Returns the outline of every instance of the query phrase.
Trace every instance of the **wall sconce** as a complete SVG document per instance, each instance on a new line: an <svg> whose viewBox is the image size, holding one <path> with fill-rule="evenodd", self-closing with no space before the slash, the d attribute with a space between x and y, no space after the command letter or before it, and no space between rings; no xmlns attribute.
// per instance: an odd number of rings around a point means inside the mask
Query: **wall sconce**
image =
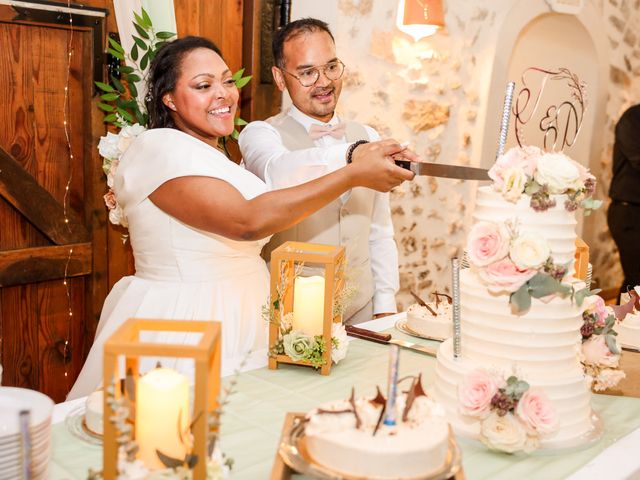
<svg viewBox="0 0 640 480"><path fill-rule="evenodd" d="M413 37L416 41L421 38L435 34L439 28L444 27L444 17L443 0L400 0L398 6L397 17L396 24L399 30Z"/></svg>

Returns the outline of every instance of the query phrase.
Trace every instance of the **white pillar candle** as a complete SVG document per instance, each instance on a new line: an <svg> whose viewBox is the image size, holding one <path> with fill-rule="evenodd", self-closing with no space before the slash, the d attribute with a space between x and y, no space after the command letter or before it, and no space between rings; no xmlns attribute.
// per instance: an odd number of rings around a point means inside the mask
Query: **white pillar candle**
<svg viewBox="0 0 640 480"><path fill-rule="evenodd" d="M142 460L149 469L165 468L158 458L156 449L173 458L184 459L187 449L180 439L189 437L187 430L189 423L189 398L187 378L173 370L166 368L156 368L138 379L136 390L136 405L135 438L139 448L138 458Z"/></svg>
<svg viewBox="0 0 640 480"><path fill-rule="evenodd" d="M303 277L297 276L294 281L293 320L293 330L301 330L307 335L313 336L322 334L323 330L324 301L325 287L325 279L320 276Z"/></svg>

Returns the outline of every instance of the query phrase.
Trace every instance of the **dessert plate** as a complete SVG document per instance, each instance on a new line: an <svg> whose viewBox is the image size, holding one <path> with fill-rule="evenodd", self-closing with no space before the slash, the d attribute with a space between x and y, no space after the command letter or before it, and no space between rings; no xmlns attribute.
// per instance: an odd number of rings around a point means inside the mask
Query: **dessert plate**
<svg viewBox="0 0 640 480"><path fill-rule="evenodd" d="M441 342L445 341L445 338L428 336L419 333L411 329L408 325L407 318L402 318L397 320L395 324L395 328L403 333L407 334L414 337Z"/></svg>
<svg viewBox="0 0 640 480"><path fill-rule="evenodd" d="M348 476L317 463L309 456L305 446L304 424L303 417L295 417L291 430L285 434L279 447L279 454L286 465L298 473L322 480L366 480L365 477ZM461 453L450 428L449 447L445 463L439 470L426 477L417 477L407 478L404 480L443 480L453 478L461 469Z"/></svg>
<svg viewBox="0 0 640 480"><path fill-rule="evenodd" d="M76 437L92 445L103 445L103 437L100 435L88 429L84 421L85 407L84 405L80 405L69 412L65 419L65 424L70 433Z"/></svg>

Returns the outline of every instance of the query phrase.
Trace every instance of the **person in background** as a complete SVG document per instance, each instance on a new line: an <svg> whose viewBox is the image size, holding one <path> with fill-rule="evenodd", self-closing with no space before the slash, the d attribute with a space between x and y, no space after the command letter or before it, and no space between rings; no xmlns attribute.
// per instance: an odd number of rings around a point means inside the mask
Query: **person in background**
<svg viewBox="0 0 640 480"><path fill-rule="evenodd" d="M340 94L345 66L337 56L334 39L327 24L317 19L307 18L288 23L274 35L273 50L275 65L271 68L276 84L281 91L287 91L293 103L291 107L279 114L264 121L251 122L240 135L239 144L246 168L265 181L270 188L282 188L300 184L344 167L346 154L350 151L365 153L373 152L381 137L370 127L349 121L341 121L335 111ZM268 260L271 251L287 240L346 246L348 273L358 291L344 314L345 323L354 324L396 312L395 294L399 287L398 256L390 214L388 194L361 188L353 188L293 228L275 235L262 254Z"/></svg>
<svg viewBox="0 0 640 480"><path fill-rule="evenodd" d="M608 211L608 224L613 238L618 248L624 276L624 280L619 293L624 293L640 284L640 256L638 248L640 242L640 105L635 105L625 111L615 127L615 138L613 152L613 175L609 192L612 201Z"/></svg>
<svg viewBox="0 0 640 480"><path fill-rule="evenodd" d="M160 49L150 67L147 103L149 129L136 138L123 155L114 178L115 195L127 219L135 263L135 274L123 278L115 284L104 304L95 339L86 362L68 397L72 399L89 394L102 383L103 353L104 343L123 322L131 317L184 320L216 320L222 322L222 375L231 373L244 363L247 369L267 364L268 323L261 317L261 310L268 300L269 274L259 251L273 233L290 227L356 186L385 191L413 177L412 173L396 166L390 156L405 155L403 147L393 140L381 142L376 150L351 152L349 164L318 179L297 187L268 192L264 182L225 156L218 146L220 137L232 134L239 95L231 72L213 43L201 37L186 37L169 43ZM194 334L148 332L140 336L145 341L159 341L180 344L195 343ZM186 373L194 369L190 361L162 359L162 365ZM157 359L144 357L140 365L141 372L154 368Z"/></svg>

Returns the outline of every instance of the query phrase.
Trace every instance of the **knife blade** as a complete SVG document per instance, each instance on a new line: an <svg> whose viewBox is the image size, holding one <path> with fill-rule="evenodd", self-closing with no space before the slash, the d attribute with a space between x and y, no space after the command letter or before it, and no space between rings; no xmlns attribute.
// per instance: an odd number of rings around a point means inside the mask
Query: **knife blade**
<svg viewBox="0 0 640 480"><path fill-rule="evenodd" d="M422 175L446 178L483 181L487 180L491 180L486 169L455 165L430 163L426 162L413 162L401 160L396 160L396 165L411 171L418 175Z"/></svg>
<svg viewBox="0 0 640 480"><path fill-rule="evenodd" d="M374 332L370 330L354 326L346 325L345 330L349 336L382 344L394 344L402 348L431 356L436 358L437 352L437 348L430 347L407 341L395 339L390 335L392 334Z"/></svg>

